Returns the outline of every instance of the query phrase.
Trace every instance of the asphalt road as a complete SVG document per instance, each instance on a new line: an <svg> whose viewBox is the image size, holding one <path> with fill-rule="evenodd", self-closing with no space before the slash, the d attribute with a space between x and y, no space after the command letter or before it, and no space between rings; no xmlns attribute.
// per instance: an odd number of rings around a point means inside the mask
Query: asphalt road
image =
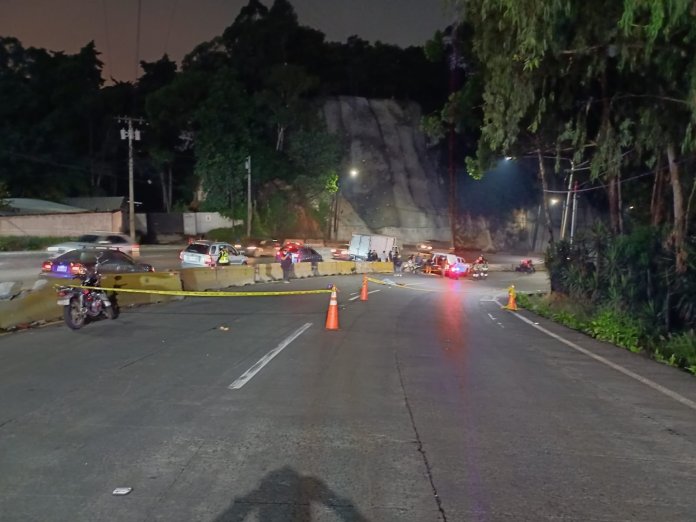
<svg viewBox="0 0 696 522"><path fill-rule="evenodd" d="M76 333L59 324L0 337L0 518L4 521L470 521L693 521L696 517L696 381L689 375L531 317L529 324L494 302L512 281L522 290L544 289L544 274L493 273L488 282L454 281L419 275L388 279L411 286L404 288L371 284L368 303L358 300L359 276L313 279L247 287L252 290L317 289L335 281L340 287L340 331L324 330L328 294L274 297L198 298L124 310L119 320L93 323ZM116 487L134 488L127 496L113 496Z"/></svg>

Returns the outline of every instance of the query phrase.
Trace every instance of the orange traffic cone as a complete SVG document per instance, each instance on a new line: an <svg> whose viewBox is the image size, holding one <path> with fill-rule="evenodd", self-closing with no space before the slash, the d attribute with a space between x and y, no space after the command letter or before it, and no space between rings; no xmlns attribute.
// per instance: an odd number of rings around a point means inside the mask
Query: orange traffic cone
<svg viewBox="0 0 696 522"><path fill-rule="evenodd" d="M516 293L514 285L511 285L508 290L509 299L507 304L504 308L508 310L515 311L517 311L516 298Z"/></svg>
<svg viewBox="0 0 696 522"><path fill-rule="evenodd" d="M338 330L339 328L338 312L337 297L337 290L335 284L332 289L329 306L327 313L325 328L328 330Z"/></svg>
<svg viewBox="0 0 696 522"><path fill-rule="evenodd" d="M367 301L368 299L368 283L367 276L368 275L364 274L360 297L361 302L362 301Z"/></svg>

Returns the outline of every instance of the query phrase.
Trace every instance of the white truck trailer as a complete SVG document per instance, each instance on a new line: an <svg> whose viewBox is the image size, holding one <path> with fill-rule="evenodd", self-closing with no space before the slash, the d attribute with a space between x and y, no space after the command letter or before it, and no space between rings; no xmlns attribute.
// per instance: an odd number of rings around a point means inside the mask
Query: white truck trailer
<svg viewBox="0 0 696 522"><path fill-rule="evenodd" d="M349 246L349 254L353 260L366 260L370 251L375 251L381 260L384 252L388 255L396 245L396 238L391 236L375 235L353 234Z"/></svg>

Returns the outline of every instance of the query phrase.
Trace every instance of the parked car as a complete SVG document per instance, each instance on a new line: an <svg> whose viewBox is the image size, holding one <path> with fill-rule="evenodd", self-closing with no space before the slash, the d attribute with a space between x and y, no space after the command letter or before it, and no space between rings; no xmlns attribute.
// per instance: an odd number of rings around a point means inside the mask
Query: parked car
<svg viewBox="0 0 696 522"><path fill-rule="evenodd" d="M221 247L226 247L229 254L230 265L240 265L247 264L248 258L239 252L235 247L228 243L223 242L199 240L191 243L183 250L179 254L182 267L211 267L216 266Z"/></svg>
<svg viewBox="0 0 696 522"><path fill-rule="evenodd" d="M70 278L83 276L94 270L97 262L100 264L98 270L100 274L116 273L154 272L154 268L150 264L136 262L133 258L121 251L112 248L90 247L88 248L74 249L58 256L44 261L41 268L42 275L49 275L53 277Z"/></svg>
<svg viewBox="0 0 696 522"><path fill-rule="evenodd" d="M443 253L439 252L432 255L432 267L431 272L446 277L450 277L456 279L468 275L471 266L462 258L450 253Z"/></svg>
<svg viewBox="0 0 696 522"><path fill-rule="evenodd" d="M248 241L244 250L247 256L252 257L271 256L275 256L281 247L280 242L274 239L252 239Z"/></svg>
<svg viewBox="0 0 696 522"><path fill-rule="evenodd" d="M291 253L293 263L304 262L310 262L315 263L323 261L323 257L315 250L310 247L298 246L293 244L283 247L276 256L277 261L281 259L286 251Z"/></svg>
<svg viewBox="0 0 696 522"><path fill-rule="evenodd" d="M139 253L139 244L131 242L129 236L125 234L109 232L95 232L79 236L75 241L65 242L47 247L46 251L52 254L57 255L73 250L82 248L98 246L108 246L120 250L132 256L134 250Z"/></svg>

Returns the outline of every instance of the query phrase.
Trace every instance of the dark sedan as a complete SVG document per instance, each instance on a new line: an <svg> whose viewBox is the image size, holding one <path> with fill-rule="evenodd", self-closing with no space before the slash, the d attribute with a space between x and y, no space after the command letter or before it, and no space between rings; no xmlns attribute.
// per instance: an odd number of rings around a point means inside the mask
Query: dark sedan
<svg viewBox="0 0 696 522"><path fill-rule="evenodd" d="M80 277L96 269L100 273L121 273L144 272L153 272L154 268L148 264L135 262L131 257L121 251L109 249L78 249L67 252L57 257L45 261L42 265L42 274L54 277L71 278Z"/></svg>
<svg viewBox="0 0 696 522"><path fill-rule="evenodd" d="M276 257L279 261L281 259L286 251L290 253L292 258L293 263L304 262L318 263L323 261L322 256L315 250L309 247L291 245L282 248L278 253Z"/></svg>

